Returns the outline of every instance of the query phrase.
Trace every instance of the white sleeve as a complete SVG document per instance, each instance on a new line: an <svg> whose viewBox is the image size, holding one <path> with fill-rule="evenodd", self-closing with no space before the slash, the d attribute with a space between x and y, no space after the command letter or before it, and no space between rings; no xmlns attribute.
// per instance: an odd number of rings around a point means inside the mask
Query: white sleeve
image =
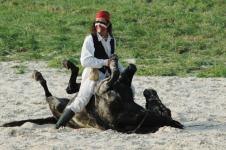
<svg viewBox="0 0 226 150"><path fill-rule="evenodd" d="M100 68L107 65L107 61L109 60L105 59L99 59L94 57L94 52L95 50L92 36L90 35L86 37L83 44L82 49L81 56L80 60L83 67Z"/></svg>

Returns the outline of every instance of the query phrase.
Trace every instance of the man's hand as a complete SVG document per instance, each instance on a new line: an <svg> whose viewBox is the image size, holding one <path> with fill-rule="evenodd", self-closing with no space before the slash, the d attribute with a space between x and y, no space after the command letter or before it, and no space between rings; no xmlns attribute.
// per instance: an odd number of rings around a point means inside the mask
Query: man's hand
<svg viewBox="0 0 226 150"><path fill-rule="evenodd" d="M118 56L115 54L114 54L108 59L108 64L107 65L109 68L111 61L116 61L117 63L118 59Z"/></svg>

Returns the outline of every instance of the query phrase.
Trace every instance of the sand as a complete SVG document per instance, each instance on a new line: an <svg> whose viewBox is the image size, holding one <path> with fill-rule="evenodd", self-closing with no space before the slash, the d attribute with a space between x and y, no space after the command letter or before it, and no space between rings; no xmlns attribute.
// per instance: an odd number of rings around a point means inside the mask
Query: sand
<svg viewBox="0 0 226 150"><path fill-rule="evenodd" d="M123 134L110 130L102 131L94 128L78 129L67 128L56 130L53 124L43 125L38 125L30 123L26 123L19 127L0 128L0 150L29 149L57 150L80 149L115 149L119 150L124 149L143 149L182 150L180 149L200 150L213 149L222 150L226 149L226 78L199 78L191 77L187 78L171 77L145 77L135 76L133 82L136 89L136 102L143 106L146 104L142 93L145 88L152 88L156 89L160 98L165 105L171 109L173 118L179 121L185 125L185 129L181 130L169 127L163 127L155 133L145 134ZM66 94L65 90L70 74L70 72L63 68L59 69L48 68L45 62L24 62L25 70L24 74L16 74L17 69L14 67L21 64L18 62L0 62L0 106L1 110L0 117L0 124L12 121L26 119L32 119L52 116L45 100L44 92L39 83L35 81L31 78L32 71L36 69L42 72L48 83L49 88L53 95L60 97L72 97L73 95Z"/></svg>

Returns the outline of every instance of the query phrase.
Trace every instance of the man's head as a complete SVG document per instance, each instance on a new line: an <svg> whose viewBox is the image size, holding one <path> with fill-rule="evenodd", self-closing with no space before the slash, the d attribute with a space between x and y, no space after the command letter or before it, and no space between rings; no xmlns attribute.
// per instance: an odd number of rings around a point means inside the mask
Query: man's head
<svg viewBox="0 0 226 150"><path fill-rule="evenodd" d="M97 12L96 15L96 20L103 19L104 19L109 22L110 20L110 13L107 11L101 10Z"/></svg>
<svg viewBox="0 0 226 150"><path fill-rule="evenodd" d="M95 24L95 28L98 33L105 32L107 32L107 29L110 24L110 13L107 11L101 10L96 13Z"/></svg>

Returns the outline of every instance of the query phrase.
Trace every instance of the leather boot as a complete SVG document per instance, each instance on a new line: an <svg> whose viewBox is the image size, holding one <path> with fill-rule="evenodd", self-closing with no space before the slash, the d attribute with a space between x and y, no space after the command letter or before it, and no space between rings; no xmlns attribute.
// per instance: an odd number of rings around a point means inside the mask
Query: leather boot
<svg viewBox="0 0 226 150"><path fill-rule="evenodd" d="M55 126L56 129L58 129L63 126L67 126L65 125L71 120L75 113L70 109L65 109L65 110L61 116L60 117Z"/></svg>

